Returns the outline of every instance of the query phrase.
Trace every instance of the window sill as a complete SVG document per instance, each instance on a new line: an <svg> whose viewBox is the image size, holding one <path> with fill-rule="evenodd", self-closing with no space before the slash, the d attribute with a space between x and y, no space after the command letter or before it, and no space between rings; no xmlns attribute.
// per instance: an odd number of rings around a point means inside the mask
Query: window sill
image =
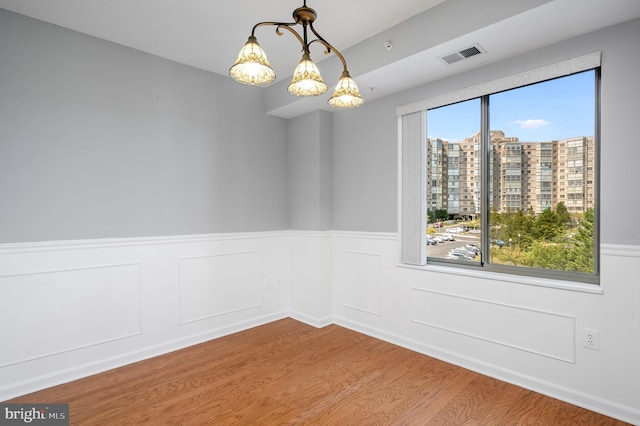
<svg viewBox="0 0 640 426"><path fill-rule="evenodd" d="M494 281L498 281L518 284L572 291L594 294L604 294L603 288L599 285L569 281L518 275L480 270L453 267L438 265L426 265L422 266L397 263L397 267L440 273L470 277Z"/></svg>

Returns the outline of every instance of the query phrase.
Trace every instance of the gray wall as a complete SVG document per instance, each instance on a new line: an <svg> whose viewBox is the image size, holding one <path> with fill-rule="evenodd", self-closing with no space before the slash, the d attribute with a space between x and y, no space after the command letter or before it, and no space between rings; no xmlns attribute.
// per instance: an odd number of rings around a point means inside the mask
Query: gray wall
<svg viewBox="0 0 640 426"><path fill-rule="evenodd" d="M332 114L326 111L315 111L289 120L287 157L288 161L288 224L290 229L303 230L332 230Z"/></svg>
<svg viewBox="0 0 640 426"><path fill-rule="evenodd" d="M397 106L595 51L602 51L602 139L601 172L602 242L639 244L640 229L630 222L640 203L632 187L640 151L635 125L640 88L636 81L640 62L636 44L640 36L640 20L633 21L563 42L365 104L360 109L329 113L317 111L288 121L263 114L260 90L236 84L222 77L0 10L0 201L0 242L8 242L292 229L397 232Z"/></svg>
<svg viewBox="0 0 640 426"><path fill-rule="evenodd" d="M397 99L393 98L384 98L378 101L368 102L358 109L342 111L334 113L333 178L333 228L337 230L387 232L397 232L397 120L395 111Z"/></svg>
<svg viewBox="0 0 640 426"><path fill-rule="evenodd" d="M287 228L286 159L287 121L263 114L260 89L237 85L228 78L192 68L5 11L0 9L0 242L10 242L171 235L217 232L279 230Z"/></svg>
<svg viewBox="0 0 640 426"><path fill-rule="evenodd" d="M601 150L601 239L603 243L640 244L640 227L634 225L634 214L640 210L640 199L635 188L636 172L640 155L640 142L637 128L638 114L640 55L637 44L640 39L640 20L634 20L492 64L476 70L444 79L366 104L357 110L334 114L333 179L334 199L333 228L339 230L397 232L397 136L396 107L434 96L596 51L602 51Z"/></svg>

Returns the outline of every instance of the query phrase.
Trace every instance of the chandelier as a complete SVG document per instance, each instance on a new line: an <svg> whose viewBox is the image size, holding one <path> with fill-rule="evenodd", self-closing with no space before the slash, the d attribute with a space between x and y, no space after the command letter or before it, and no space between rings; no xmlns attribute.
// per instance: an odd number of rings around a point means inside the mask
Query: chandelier
<svg viewBox="0 0 640 426"><path fill-rule="evenodd" d="M234 64L229 71L230 76L235 80L244 84L260 86L268 85L275 80L276 76L270 65L264 50L260 47L254 34L256 29L261 26L275 26L277 36L283 35L281 29L285 29L292 33L299 41L302 47L302 58L295 70L288 88L289 93L296 96L317 96L326 92L328 88L320 74L319 69L311 59L309 49L312 43L318 42L326 48L325 54L334 53L341 60L343 67L342 74L328 102L331 106L338 108L351 108L360 106L364 102L359 92L355 81L351 78L343 55L323 38L312 26L317 16L315 10L306 6L306 0L303 0L303 6L292 11L295 22L288 23L280 22L260 22L253 27L251 34L239 54ZM302 35L292 28L296 25L302 25ZM316 38L309 42L308 35L309 28Z"/></svg>

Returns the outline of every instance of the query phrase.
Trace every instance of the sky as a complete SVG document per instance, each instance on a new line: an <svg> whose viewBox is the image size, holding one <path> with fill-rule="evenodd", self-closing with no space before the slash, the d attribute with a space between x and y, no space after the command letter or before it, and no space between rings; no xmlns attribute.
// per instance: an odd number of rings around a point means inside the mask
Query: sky
<svg viewBox="0 0 640 426"><path fill-rule="evenodd" d="M496 94L490 96L490 130L503 130L506 137L517 136L521 142L542 142L573 137L594 135L595 86L594 81L595 71L591 70L581 73ZM480 99L473 99L464 102L430 110L427 114L427 134L429 138L440 138L452 142L461 140L480 131Z"/></svg>

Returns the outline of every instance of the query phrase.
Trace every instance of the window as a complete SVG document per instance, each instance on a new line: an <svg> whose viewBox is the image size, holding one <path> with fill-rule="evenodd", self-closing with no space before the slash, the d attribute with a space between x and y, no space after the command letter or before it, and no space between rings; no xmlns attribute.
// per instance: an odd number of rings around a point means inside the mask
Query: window
<svg viewBox="0 0 640 426"><path fill-rule="evenodd" d="M427 223L443 222L448 224L443 230L428 226L427 233L434 237L444 233L457 233L456 241L429 246L427 250L427 262L473 265L493 270L523 273L520 269L527 269L526 274L567 278L568 273L575 279L593 281L596 273L596 256L594 228L594 185L586 180L585 167L594 167L596 160L593 149L595 138L596 84L597 70L589 70L581 73L427 110L427 151L439 159L448 157L449 151L479 156L479 160L462 167L450 161L448 169L432 162L426 173L432 177L428 198ZM566 145L567 169L559 168L559 156L553 157L553 145ZM447 200L463 191L474 194L466 202L449 206ZM550 192L551 184L566 181L567 199ZM463 180L456 189L447 184L452 174L473 177L473 181ZM525 156L533 157L537 165L533 171ZM531 144L532 151L523 151L523 140ZM480 131L481 127L490 129L487 136ZM536 196L522 197L533 190Z"/></svg>
<svg viewBox="0 0 640 426"><path fill-rule="evenodd" d="M424 263L598 284L598 120L599 56L597 65L528 84L463 99L447 102L431 101L419 112L424 115L423 126L426 159L423 163L425 192L424 232L430 236L453 235L454 242L436 237L437 244L425 246ZM403 208L401 228L406 213ZM444 226L433 227L436 222Z"/></svg>

